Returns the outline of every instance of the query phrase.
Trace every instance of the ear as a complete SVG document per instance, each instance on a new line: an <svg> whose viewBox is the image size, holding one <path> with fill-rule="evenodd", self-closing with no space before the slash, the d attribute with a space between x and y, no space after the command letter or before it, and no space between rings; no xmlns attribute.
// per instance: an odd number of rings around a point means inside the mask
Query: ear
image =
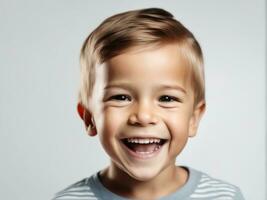
<svg viewBox="0 0 267 200"><path fill-rule="evenodd" d="M190 122L189 129L189 137L194 137L196 135L199 124L200 121L205 111L206 107L205 101L203 101L205 100L201 101L194 107L194 111L193 111L189 124Z"/></svg>
<svg viewBox="0 0 267 200"><path fill-rule="evenodd" d="M86 129L89 136L95 136L97 133L95 124L93 120L92 115L81 103L78 103L77 106L77 110L79 115L84 122L85 126Z"/></svg>

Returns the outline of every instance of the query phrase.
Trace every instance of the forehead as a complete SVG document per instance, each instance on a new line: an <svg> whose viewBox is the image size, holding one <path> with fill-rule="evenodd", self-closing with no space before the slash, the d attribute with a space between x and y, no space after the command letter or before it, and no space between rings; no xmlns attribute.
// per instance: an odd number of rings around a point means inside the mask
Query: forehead
<svg viewBox="0 0 267 200"><path fill-rule="evenodd" d="M148 83L148 81L154 82L163 81L170 82L177 81L181 83L185 84L188 77L188 67L187 63L181 54L179 48L177 44L169 44L157 48L133 49L129 51L112 58L105 63L105 71L107 82L117 81L121 80L125 80L139 82Z"/></svg>

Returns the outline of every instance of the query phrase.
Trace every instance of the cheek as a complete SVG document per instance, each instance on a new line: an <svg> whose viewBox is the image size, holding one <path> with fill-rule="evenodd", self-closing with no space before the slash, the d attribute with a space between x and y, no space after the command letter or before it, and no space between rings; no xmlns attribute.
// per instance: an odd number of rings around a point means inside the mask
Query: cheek
<svg viewBox="0 0 267 200"><path fill-rule="evenodd" d="M172 121L170 126L169 127L170 132L171 136L173 142L180 144L184 142L188 137L189 129L188 122L189 121L185 120L184 121L180 119L180 122L179 120L175 121Z"/></svg>
<svg viewBox="0 0 267 200"><path fill-rule="evenodd" d="M108 108L103 111L102 117L103 121L103 122L100 127L99 138L102 145L108 155L113 158L116 157L116 147L117 139L120 135L121 131L125 125L125 113L121 112L120 112L115 108Z"/></svg>
<svg viewBox="0 0 267 200"><path fill-rule="evenodd" d="M98 135L101 143L107 154L112 157L113 151L112 147L114 135L116 133L117 127L117 119L113 118L115 117L113 113L108 109L104 109L101 114L101 115L98 116L97 120L101 121L101 123L99 123L98 130Z"/></svg>
<svg viewBox="0 0 267 200"><path fill-rule="evenodd" d="M119 134L120 131L122 126L124 126L126 117L123 112L118 111L118 109L116 108L106 108L103 112L103 123L102 128L101 135L105 135L106 138L115 137Z"/></svg>
<svg viewBox="0 0 267 200"><path fill-rule="evenodd" d="M166 125L167 125L169 130L172 137L179 136L177 137L184 135L188 132L189 122L189 117L187 113L186 112L178 111L170 112L165 114L165 116L167 116L164 120Z"/></svg>
<svg viewBox="0 0 267 200"><path fill-rule="evenodd" d="M176 156L179 154L184 147L188 139L189 129L189 117L186 115L182 113L169 113L168 117L169 116L167 121L165 121L170 134L171 140L170 146L171 144L170 151L171 155Z"/></svg>

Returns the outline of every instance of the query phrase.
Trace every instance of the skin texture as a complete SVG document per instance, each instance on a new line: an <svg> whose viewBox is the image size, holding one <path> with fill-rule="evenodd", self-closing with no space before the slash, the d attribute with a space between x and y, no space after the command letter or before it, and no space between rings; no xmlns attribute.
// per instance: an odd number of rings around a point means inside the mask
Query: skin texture
<svg viewBox="0 0 267 200"><path fill-rule="evenodd" d="M189 137L195 136L199 122L205 110L205 102L201 101L194 106L194 96L191 85L189 83L189 76L186 63L179 54L177 44L170 44L159 47L161 48L132 50L111 59L96 68L96 81L92 95L89 100L90 105L88 109L84 108L81 104L78 104L78 111L85 124L89 135L93 136L98 134L103 147L109 156L111 161L111 165L101 172L101 181L109 190L122 196L139 199L155 199L173 192L185 184L188 177L188 173L184 168L175 166L175 160L185 146ZM166 139L167 141L161 148L158 154L150 158L137 158L129 154L121 140L124 138L155 138ZM167 183L169 187L164 187L163 183Z"/></svg>

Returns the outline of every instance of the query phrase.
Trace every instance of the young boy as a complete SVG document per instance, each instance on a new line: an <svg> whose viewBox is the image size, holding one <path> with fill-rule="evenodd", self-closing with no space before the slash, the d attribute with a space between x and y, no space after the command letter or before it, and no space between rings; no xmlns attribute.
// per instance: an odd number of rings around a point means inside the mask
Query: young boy
<svg viewBox="0 0 267 200"><path fill-rule="evenodd" d="M111 161L108 167L70 186L56 195L55 200L67 199L92 200L123 200L130 199L141 200L168 199L182 200L199 199L204 200L233 200L244 199L238 187L211 177L206 174L189 167L175 165L175 160L184 148L189 137L195 136L201 118L205 110L205 94L203 61L201 49L193 34L188 30L168 12L162 9L152 8L150 9L134 10L118 14L108 18L93 31L85 41L81 51L81 85L77 110L85 125L90 136L98 135L103 146Z"/></svg>

